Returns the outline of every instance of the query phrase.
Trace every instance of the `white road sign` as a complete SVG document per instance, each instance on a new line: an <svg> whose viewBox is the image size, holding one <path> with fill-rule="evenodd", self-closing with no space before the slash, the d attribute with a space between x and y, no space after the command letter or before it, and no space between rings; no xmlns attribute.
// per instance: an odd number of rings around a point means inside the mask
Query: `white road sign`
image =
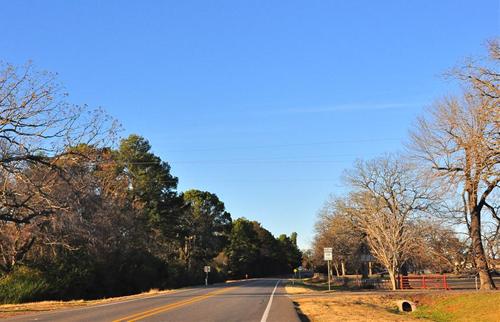
<svg viewBox="0 0 500 322"><path fill-rule="evenodd" d="M327 261L333 260L332 252L332 248L330 247L326 248L324 248L324 260Z"/></svg>

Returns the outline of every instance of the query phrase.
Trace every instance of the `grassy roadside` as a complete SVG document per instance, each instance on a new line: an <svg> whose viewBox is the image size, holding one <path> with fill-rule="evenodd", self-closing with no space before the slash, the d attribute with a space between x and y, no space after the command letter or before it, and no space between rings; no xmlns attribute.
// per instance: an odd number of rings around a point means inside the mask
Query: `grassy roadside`
<svg viewBox="0 0 500 322"><path fill-rule="evenodd" d="M416 317L427 318L433 321L444 322L467 322L471 321L492 322L500 321L500 291L493 291L491 292L476 292L465 294L454 294L438 296L415 296L414 300L418 302L420 306L418 310L412 314Z"/></svg>
<svg viewBox="0 0 500 322"><path fill-rule="evenodd" d="M305 293L318 292L323 291L328 292L328 287L327 283L326 285L322 283L313 283L309 282L306 280L292 280L294 281L289 281L286 286L287 292L290 294L296 294ZM336 288L332 286L331 290L336 290Z"/></svg>
<svg viewBox="0 0 500 322"><path fill-rule="evenodd" d="M399 313L395 304L397 299L394 295L381 293L376 295L360 292L357 294L342 292L346 289L342 287L335 287L328 291L328 287L320 283L320 285L306 280L302 281L289 282L285 287L288 294L292 295L292 299L302 321L324 322L335 321L402 321L418 321L417 318L404 313Z"/></svg>
<svg viewBox="0 0 500 322"><path fill-rule="evenodd" d="M315 285L307 281L296 281L295 284L287 283L286 290L291 297L303 321L323 322L338 321L436 321L440 322L463 321L471 322L476 321L487 322L500 321L500 312L498 308L500 301L500 292L479 293L475 292L433 292L405 293L378 291L364 292L345 292L340 289L325 291L324 287ZM409 299L417 303L418 311L411 313L401 313L397 311L396 300Z"/></svg>

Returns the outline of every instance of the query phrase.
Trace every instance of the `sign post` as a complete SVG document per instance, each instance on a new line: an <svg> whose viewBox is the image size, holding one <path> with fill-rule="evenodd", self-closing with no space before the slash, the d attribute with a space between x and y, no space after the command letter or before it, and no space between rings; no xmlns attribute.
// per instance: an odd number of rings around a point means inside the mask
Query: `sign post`
<svg viewBox="0 0 500 322"><path fill-rule="evenodd" d="M205 282L205 286L209 285L208 284L208 275L210 271L210 268L212 267L208 266L204 266L204 271L206 274Z"/></svg>
<svg viewBox="0 0 500 322"><path fill-rule="evenodd" d="M328 288L329 292L331 290L330 275L330 262L333 258L333 251L331 247L326 247L328 248L324 248L324 260L328 261L327 262L328 272Z"/></svg>

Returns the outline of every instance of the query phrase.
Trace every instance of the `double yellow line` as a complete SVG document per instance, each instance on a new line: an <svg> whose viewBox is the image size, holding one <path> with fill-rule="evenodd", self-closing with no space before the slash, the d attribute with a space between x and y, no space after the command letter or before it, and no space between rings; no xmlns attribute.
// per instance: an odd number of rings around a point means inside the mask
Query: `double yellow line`
<svg viewBox="0 0 500 322"><path fill-rule="evenodd" d="M231 287L227 287L198 296L182 301L169 304L149 310L141 312L128 316L112 321L115 322L124 322L126 321L131 322L140 320L157 314L166 312L173 309L201 301L219 294L221 294L233 289L238 288L238 286L233 286Z"/></svg>

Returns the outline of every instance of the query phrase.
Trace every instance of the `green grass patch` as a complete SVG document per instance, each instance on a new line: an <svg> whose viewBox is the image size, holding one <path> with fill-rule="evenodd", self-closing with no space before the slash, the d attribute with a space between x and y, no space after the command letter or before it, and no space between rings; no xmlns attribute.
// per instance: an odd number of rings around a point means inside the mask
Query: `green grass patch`
<svg viewBox="0 0 500 322"><path fill-rule="evenodd" d="M40 298L40 296L47 292L49 288L49 284L44 277L42 273L37 270L26 267L17 267L13 272L0 278L0 303L6 304L7 303L19 303L36 300Z"/></svg>
<svg viewBox="0 0 500 322"><path fill-rule="evenodd" d="M500 302L500 292L484 292L476 293L453 295L433 298L429 294L429 298L422 301L426 304L420 305L417 311L412 313L415 317L428 319L439 322L468 322L472 321L483 322L495 322L500 321L500 312L499 308Z"/></svg>

